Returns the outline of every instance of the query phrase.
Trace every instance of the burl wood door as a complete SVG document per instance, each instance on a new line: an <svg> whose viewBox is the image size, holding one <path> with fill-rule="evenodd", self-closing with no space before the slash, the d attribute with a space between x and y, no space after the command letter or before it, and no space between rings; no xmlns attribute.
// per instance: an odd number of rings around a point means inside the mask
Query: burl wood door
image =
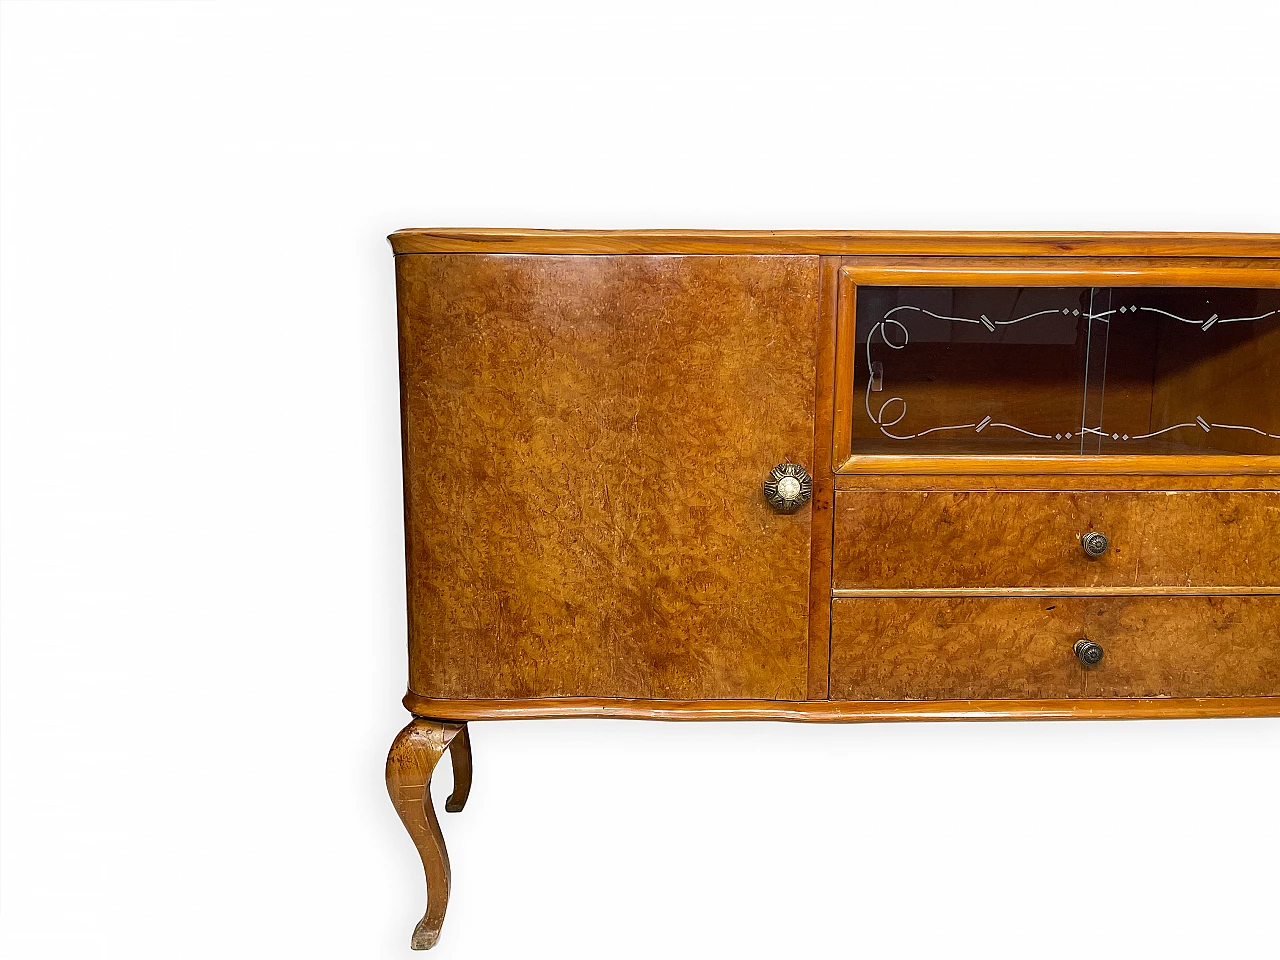
<svg viewBox="0 0 1280 960"><path fill-rule="evenodd" d="M786 460L812 465L818 273L817 257L679 256L517 256L464 254L397 256L403 403L411 690L435 698L613 697L679 699L730 698L804 699L811 508L787 516L769 509L760 488L771 467Z"/></svg>

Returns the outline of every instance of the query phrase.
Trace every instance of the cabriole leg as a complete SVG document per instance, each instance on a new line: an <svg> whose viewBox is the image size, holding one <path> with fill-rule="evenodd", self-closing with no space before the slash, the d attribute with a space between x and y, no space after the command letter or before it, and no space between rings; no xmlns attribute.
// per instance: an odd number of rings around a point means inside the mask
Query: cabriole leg
<svg viewBox="0 0 1280 960"><path fill-rule="evenodd" d="M471 788L472 778L472 756L469 735L469 728L464 724L449 745L453 774L453 789L445 804L446 811L453 813L459 812L464 808Z"/></svg>
<svg viewBox="0 0 1280 960"><path fill-rule="evenodd" d="M412 937L411 948L422 950L432 947L437 941L448 903L450 876L448 856L430 795L430 782L433 771L449 745L461 736L465 740L465 725L414 717L393 742L387 761L386 774L388 792L419 853L425 873L427 892L427 908ZM466 784L469 789L470 760L467 750ZM467 793L463 790L457 808L461 809ZM454 754L455 782L459 761ZM459 794L459 786L455 783L455 795ZM454 808L452 797L448 808Z"/></svg>

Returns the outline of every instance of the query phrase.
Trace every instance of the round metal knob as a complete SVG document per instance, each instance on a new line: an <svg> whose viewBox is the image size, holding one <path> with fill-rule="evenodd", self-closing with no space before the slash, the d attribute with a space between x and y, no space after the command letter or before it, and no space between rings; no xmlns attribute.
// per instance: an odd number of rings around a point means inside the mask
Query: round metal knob
<svg viewBox="0 0 1280 960"><path fill-rule="evenodd" d="M1104 658L1104 651L1102 646L1095 642L1082 638L1075 643L1074 652L1078 659L1086 666L1095 666Z"/></svg>
<svg viewBox="0 0 1280 960"><path fill-rule="evenodd" d="M1095 531L1085 534L1081 539L1081 546L1086 555L1092 558L1096 558L1105 553L1109 546L1109 541L1106 535L1100 532Z"/></svg>
<svg viewBox="0 0 1280 960"><path fill-rule="evenodd" d="M763 486L765 497L773 508L784 513L794 512L810 499L812 494L812 479L808 472L800 465L787 462L775 466Z"/></svg>

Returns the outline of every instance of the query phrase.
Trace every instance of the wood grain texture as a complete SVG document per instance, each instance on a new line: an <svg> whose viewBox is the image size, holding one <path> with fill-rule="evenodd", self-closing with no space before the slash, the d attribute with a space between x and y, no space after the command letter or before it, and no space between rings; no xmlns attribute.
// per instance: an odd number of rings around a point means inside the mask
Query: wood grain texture
<svg viewBox="0 0 1280 960"><path fill-rule="evenodd" d="M1280 589L1274 586L1256 587L1130 587L1118 586L1074 587L1065 586L1034 587L988 586L984 587L902 588L836 588L832 590L832 598L891 597L1062 597L1122 597L1179 596L1198 597L1221 596L1269 596L1280 595Z"/></svg>
<svg viewBox="0 0 1280 960"><path fill-rule="evenodd" d="M807 681L810 509L786 516L771 511L760 486L775 463L809 461L813 445L818 266L817 257L545 257L460 255L397 257L401 336L411 689L424 696L485 698L571 696L803 698Z"/></svg>
<svg viewBox="0 0 1280 960"><path fill-rule="evenodd" d="M812 473L813 477L811 566L809 603L810 633L808 675L808 698L821 700L827 697L831 601L829 589L831 578L834 498L834 479L831 461L836 311L839 258L823 257L820 263L820 311L815 392L815 420Z"/></svg>
<svg viewBox="0 0 1280 960"><path fill-rule="evenodd" d="M389 795L420 856L424 870L427 890L427 907L411 938L411 948L417 950L429 949L437 942L449 899L451 873L448 855L430 794L431 777L444 752L465 729L461 724L429 720L416 715L394 740L387 759L386 780Z"/></svg>
<svg viewBox="0 0 1280 960"><path fill-rule="evenodd" d="M908 456L854 455L838 463L837 473L883 476L951 474L1008 475L1012 476L1054 473L1064 476L1102 477L1110 474L1137 477L1162 477L1173 478L1184 477L1238 475L1262 477L1280 475L1280 456L1192 455L1123 456L1106 454L1086 457L1056 456Z"/></svg>
<svg viewBox="0 0 1280 960"><path fill-rule="evenodd" d="M1061 699L1082 695L1081 666L1071 651L1076 640L1087 635L1081 601L995 598L949 599L839 599L834 601L830 689L833 700Z"/></svg>
<svg viewBox="0 0 1280 960"><path fill-rule="evenodd" d="M461 812L464 808L472 786L473 770L472 750L468 726L463 726L449 744L449 751L452 763L453 781L453 789L446 801L445 808L448 813Z"/></svg>
<svg viewBox="0 0 1280 960"><path fill-rule="evenodd" d="M1280 475L1103 475L1043 474L1020 475L1000 474L974 475L967 474L949 475L856 475L838 476L835 481L836 490L907 490L918 491L951 490L973 491L988 490L1220 490L1280 490Z"/></svg>
<svg viewBox="0 0 1280 960"><path fill-rule="evenodd" d="M1180 696L1215 697L1280 696L1280 597L1246 597L1093 599L1085 602L1087 636L1104 647L1107 655L1099 665L1082 671L1083 696L1092 698Z"/></svg>
<svg viewBox="0 0 1280 960"><path fill-rule="evenodd" d="M732 233L665 232L410 231L392 238L399 254L455 249L460 255L398 256L402 334L412 706L439 716L592 715L856 718L885 715L888 699L797 708L802 697L838 696L823 662L832 652L832 590L855 592L834 604L875 602L866 593L905 595L903 602L973 603L1092 604L1105 593L1119 634L1181 611L1274 600L1279 549L1273 541L1280 456L840 458L842 424L856 282L1275 286L1280 283L1280 236ZM815 501L794 518L771 514L757 492L764 471L783 458L806 463L815 477ZM1053 707L1103 695L1047 689L990 707L951 695L936 703L971 704L977 713L1040 715L1099 715L1099 707ZM1268 709L1270 702L1242 697L1240 707L1162 693L1114 709L1165 715ZM844 498L899 496L897 506L854 510L853 530L833 534ZM1097 562L1082 557L1077 537L1095 526L1112 537L1113 551ZM872 540L896 529L915 555L868 557ZM1114 695L1132 700L1154 674L1135 663ZM963 501L992 503L981 490L1013 498L970 519ZM1228 609L1212 629L1224 636L1245 636ZM1213 366L1196 390L1232 384ZM894 716L942 715L907 702ZM795 407L770 405L781 394L799 399ZM1035 671L1017 682L1036 687Z"/></svg>
<svg viewBox="0 0 1280 960"><path fill-rule="evenodd" d="M1155 257L1138 255L1073 257L952 257L936 255L909 257L845 257L841 267L856 285L893 286L991 286L1008 287L1037 286L1162 287L1166 286L1275 288L1280 285L1280 262L1273 251L1270 257Z"/></svg>
<svg viewBox="0 0 1280 960"><path fill-rule="evenodd" d="M953 492L841 492L836 495L833 586L839 589L923 589L1025 587L1280 587L1280 494L1260 492ZM1111 544L1102 557L1088 558L1081 549L1080 538L1093 530L1106 534Z"/></svg>
<svg viewBox="0 0 1280 960"><path fill-rule="evenodd" d="M400 323L410 684L404 703L416 716L394 741L385 769L389 793L422 858L428 903L410 944L420 950L436 943L449 899L450 863L430 796L430 778L448 749L455 781L445 809L462 810L474 778L467 720L551 717L615 717L673 720L877 721L1280 716L1280 456L1219 456L1224 451L1267 453L1267 445L1205 447L1206 456L853 456L856 284L1280 286L1280 235L582 232L422 230L394 234ZM1253 413L1252 382L1275 374L1276 338L1244 340L1208 357L1175 348L1161 367L1144 338L1117 348L1107 402L1112 416L1167 419L1211 394L1230 415ZM814 476L812 503L792 516L772 512L760 483L780 461L803 462ZM1023 377L1001 397L1021 420L1032 423L1058 388ZM961 366L985 382L1010 381L1000 362L969 352ZM1099 560L1085 558L1078 539L1092 529L1108 534L1112 548ZM1072 649L1085 636L1107 651L1100 664L1085 668ZM923 363L903 379L931 385L938 372ZM938 400L948 409L965 398L964 384Z"/></svg>
<svg viewBox="0 0 1280 960"><path fill-rule="evenodd" d="M546 698L523 700L453 700L421 698L411 692L404 699L406 707L459 721L484 720L599 718L687 721L879 722L910 721L1122 719L1173 719L1280 716L1280 696L1263 697L1018 700L810 701L707 700L698 701L642 700L615 698Z"/></svg>
<svg viewBox="0 0 1280 960"><path fill-rule="evenodd" d="M848 472L848 464L853 458L852 428L855 404L855 365L859 362L860 354L856 340L856 285L854 275L850 270L842 268L837 279L837 291L835 361L833 372L833 414L831 450L830 456L833 470L838 473Z"/></svg>
<svg viewBox="0 0 1280 960"><path fill-rule="evenodd" d="M839 700L898 700L1261 697L1280 697L1280 596L1259 597L1012 598L842 599L834 601L830 695ZM1085 637L1103 645L1107 655L1100 665L1087 669L1073 656L1073 643Z"/></svg>
<svg viewBox="0 0 1280 960"><path fill-rule="evenodd" d="M401 229L388 238L395 254L492 253L606 255L613 254L789 254L923 256L991 256L1280 257L1280 234L1206 233L1068 232L772 231L622 230L613 231L468 228Z"/></svg>

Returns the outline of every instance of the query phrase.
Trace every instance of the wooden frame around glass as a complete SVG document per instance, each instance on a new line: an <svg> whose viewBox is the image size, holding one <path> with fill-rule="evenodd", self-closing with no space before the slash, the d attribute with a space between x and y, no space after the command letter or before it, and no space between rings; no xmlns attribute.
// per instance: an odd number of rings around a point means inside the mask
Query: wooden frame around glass
<svg viewBox="0 0 1280 960"><path fill-rule="evenodd" d="M1088 287L1111 286L1280 288L1280 261L1257 259L1036 258L844 257L839 272L833 423L833 472L838 475L879 474L999 474L1256 475L1280 474L1280 455L997 455L969 456L856 454L852 447L856 338L855 294L858 286L1021 286Z"/></svg>

